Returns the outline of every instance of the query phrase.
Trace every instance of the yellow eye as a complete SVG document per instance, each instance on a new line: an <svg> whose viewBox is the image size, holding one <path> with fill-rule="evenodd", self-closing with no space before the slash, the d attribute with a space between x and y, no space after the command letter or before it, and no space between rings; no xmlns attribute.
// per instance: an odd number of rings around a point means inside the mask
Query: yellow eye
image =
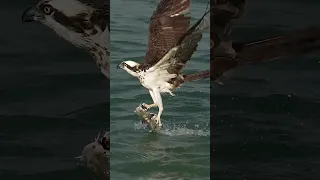
<svg viewBox="0 0 320 180"><path fill-rule="evenodd" d="M43 13L50 14L51 10L51 8L47 6L45 7L44 7L43 11L45 12Z"/></svg>

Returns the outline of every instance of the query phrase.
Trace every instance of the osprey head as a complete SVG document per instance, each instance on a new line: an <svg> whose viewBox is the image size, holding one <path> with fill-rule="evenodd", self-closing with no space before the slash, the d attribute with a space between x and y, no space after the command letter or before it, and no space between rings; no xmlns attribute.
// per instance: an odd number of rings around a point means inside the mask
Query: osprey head
<svg viewBox="0 0 320 180"><path fill-rule="evenodd" d="M89 52L104 75L109 78L109 27L109 2L99 3L95 0L40 0L36 6L28 8L23 12L22 19L23 22L32 22L34 21L39 22L51 28L61 37L77 47L84 49Z"/></svg>
<svg viewBox="0 0 320 180"><path fill-rule="evenodd" d="M135 77L138 77L138 74L140 70L139 67L140 64L136 62L132 61L125 61L121 62L118 66L118 68L124 69L126 71L130 74Z"/></svg>
<svg viewBox="0 0 320 180"><path fill-rule="evenodd" d="M32 22L34 21L39 22L49 27L54 30L57 34L61 36L67 40L79 46L83 45L87 42L84 42L85 37L91 36L103 31L103 29L99 27L99 22L98 22L96 14L94 13L96 9L90 6L90 4L81 2L83 0L40 0L35 7L31 7L27 9L23 12L22 19L23 22ZM74 42L78 40L82 42Z"/></svg>

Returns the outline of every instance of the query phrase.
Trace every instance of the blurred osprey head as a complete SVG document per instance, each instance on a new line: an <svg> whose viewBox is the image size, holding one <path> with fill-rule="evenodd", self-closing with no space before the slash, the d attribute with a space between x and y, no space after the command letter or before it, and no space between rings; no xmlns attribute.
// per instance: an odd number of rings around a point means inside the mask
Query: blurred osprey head
<svg viewBox="0 0 320 180"><path fill-rule="evenodd" d="M23 22L39 22L51 28L60 36L77 47L86 49L92 55L95 60L97 65L105 76L109 77L109 30L110 32L109 23L109 3L105 1L93 0L41 0L33 7L28 8L23 12L22 19Z"/></svg>

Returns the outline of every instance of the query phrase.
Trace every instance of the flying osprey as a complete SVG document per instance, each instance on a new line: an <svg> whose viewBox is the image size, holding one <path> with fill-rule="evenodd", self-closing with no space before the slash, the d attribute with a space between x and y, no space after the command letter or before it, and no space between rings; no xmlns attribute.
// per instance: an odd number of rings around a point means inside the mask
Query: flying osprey
<svg viewBox="0 0 320 180"><path fill-rule="evenodd" d="M202 38L202 30L199 25L202 24L204 18L209 12L208 10L201 19L194 25L190 28L190 17L185 14L189 12L190 4L190 0L161 0L156 10L151 17L149 28L149 33L148 48L143 62L139 63L132 61L125 61L119 64L118 67L123 69L134 77L138 78L143 86L148 89L153 101L152 105L144 104L147 109L158 106L159 110L156 121L159 126L163 126L160 118L163 111L163 107L161 93L168 93L174 96L172 92L185 82L191 80L195 80L211 76L208 70L199 74L183 75L182 71L191 57L198 47L198 43Z"/></svg>
<svg viewBox="0 0 320 180"><path fill-rule="evenodd" d="M31 7L25 10L22 16L22 22L30 22L37 21L51 28L61 37L77 47L84 49L90 53L103 74L109 79L109 55L110 57L109 48L109 34L110 30L109 23L109 5L110 1L88 0L40 0L35 7Z"/></svg>

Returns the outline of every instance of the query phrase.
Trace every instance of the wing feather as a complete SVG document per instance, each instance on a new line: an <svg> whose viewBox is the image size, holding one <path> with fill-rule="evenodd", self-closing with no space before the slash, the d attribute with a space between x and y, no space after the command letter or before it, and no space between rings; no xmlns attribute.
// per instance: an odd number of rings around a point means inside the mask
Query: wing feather
<svg viewBox="0 0 320 180"><path fill-rule="evenodd" d="M173 74L177 74L177 75L181 74L183 69L191 58L193 54L197 49L199 41L202 39L202 35L203 31L208 29L205 17L209 14L210 11L207 11L196 23L185 32L177 42L177 44L175 44L175 48L173 48L167 53L165 55L155 66L164 66L165 65L168 72L168 73Z"/></svg>
<svg viewBox="0 0 320 180"><path fill-rule="evenodd" d="M146 54L144 63L141 64L142 68L144 67L148 67L152 66L158 62L170 49L174 47L177 42L185 33L189 29L190 23L190 18L184 14L189 10L190 6L190 0L161 0L156 10L152 15L149 27L149 35L147 52Z"/></svg>

